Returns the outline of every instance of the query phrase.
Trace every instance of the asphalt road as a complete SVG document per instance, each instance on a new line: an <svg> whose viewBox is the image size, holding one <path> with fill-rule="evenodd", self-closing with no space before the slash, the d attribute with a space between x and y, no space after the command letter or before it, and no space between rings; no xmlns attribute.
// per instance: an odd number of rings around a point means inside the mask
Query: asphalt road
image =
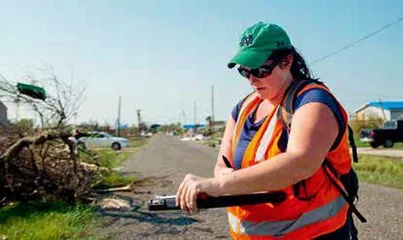
<svg viewBox="0 0 403 240"><path fill-rule="evenodd" d="M175 138L162 135L157 135L152 137L148 145L142 149L130 160L125 163L121 171L125 174L133 174L139 179L143 179L142 184L131 193L117 194L113 197L129 200L132 207L131 211L103 211L104 215L108 217L109 221L108 225L98 230L101 235L109 239L229 239L227 218L225 209L215 209L205 210L195 215L188 215L179 211L161 212L147 212L146 201L153 198L155 194L162 195L170 195L175 194L179 184L187 173L191 173L207 177L212 176L213 169L218 150L193 142L186 142L180 141ZM370 222L363 224L356 220L360 235L360 239L403 239L403 191L391 188L361 183L360 198L358 207Z"/></svg>

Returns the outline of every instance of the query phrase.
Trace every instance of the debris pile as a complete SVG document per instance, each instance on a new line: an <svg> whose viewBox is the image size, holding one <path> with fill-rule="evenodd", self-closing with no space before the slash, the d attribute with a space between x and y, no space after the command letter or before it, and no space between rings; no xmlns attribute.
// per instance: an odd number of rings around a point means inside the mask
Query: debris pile
<svg viewBox="0 0 403 240"><path fill-rule="evenodd" d="M59 199L67 202L84 201L90 201L94 198L95 194L92 188L100 179L101 175L101 171L108 170L97 166L96 156L90 154L85 157L79 157L89 152L78 151L72 139L71 133L59 130L44 132L31 136L21 136L11 129L2 128L0 131L0 206L3 206L9 202L14 200L23 201L34 199ZM85 163L83 159L87 159Z"/></svg>

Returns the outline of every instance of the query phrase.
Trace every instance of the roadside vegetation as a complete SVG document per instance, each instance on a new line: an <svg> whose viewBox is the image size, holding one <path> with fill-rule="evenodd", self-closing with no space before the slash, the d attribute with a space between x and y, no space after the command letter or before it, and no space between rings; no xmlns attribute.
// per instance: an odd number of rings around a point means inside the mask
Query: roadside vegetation
<svg viewBox="0 0 403 240"><path fill-rule="evenodd" d="M23 203L19 202L11 203L0 209L0 239L76 239L84 239L93 235L92 229L102 223L100 218L94 214L92 207L85 205L78 205L72 206L60 201L52 202L47 202L35 201L33 202L27 202Z"/></svg>
<svg viewBox="0 0 403 240"><path fill-rule="evenodd" d="M398 158L379 156L375 156L360 154L358 163L354 163L354 168L357 172L360 180L365 182L403 189L403 158Z"/></svg>
<svg viewBox="0 0 403 240"><path fill-rule="evenodd" d="M55 199L38 200L25 202L14 201L5 206L0 209L0 239L93 239L97 239L94 229L101 226L104 223L103 218L95 213L96 208L93 204L85 203L79 203L71 204ZM101 177L93 188L96 189L101 189L119 187L128 185L135 182L135 176L122 176L116 169L125 161L133 156L140 147L147 143L147 139L137 137L130 139L131 146L135 147L128 150L115 151L109 148L93 150L86 154L81 154L80 158L86 159L96 156L98 167L104 167L113 171L101 171Z"/></svg>
<svg viewBox="0 0 403 240"><path fill-rule="evenodd" d="M98 162L99 166L108 168L112 171L101 172L102 177L94 187L96 189L104 189L108 188L119 187L127 185L131 183L135 180L135 176L123 176L117 171L119 166L125 161L135 154L132 152L116 151L109 149L100 149L95 151L98 157Z"/></svg>

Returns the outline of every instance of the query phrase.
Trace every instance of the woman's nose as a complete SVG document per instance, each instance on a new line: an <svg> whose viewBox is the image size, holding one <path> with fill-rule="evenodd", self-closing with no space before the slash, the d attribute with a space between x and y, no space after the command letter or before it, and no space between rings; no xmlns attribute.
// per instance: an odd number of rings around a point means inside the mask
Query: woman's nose
<svg viewBox="0 0 403 240"><path fill-rule="evenodd" d="M250 73L249 80L251 83L259 81L259 78L256 77L251 74Z"/></svg>

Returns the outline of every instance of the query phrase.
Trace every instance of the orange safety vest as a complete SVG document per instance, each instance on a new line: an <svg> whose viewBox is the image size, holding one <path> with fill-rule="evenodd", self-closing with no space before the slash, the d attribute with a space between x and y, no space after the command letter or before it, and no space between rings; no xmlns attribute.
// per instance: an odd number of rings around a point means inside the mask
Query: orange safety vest
<svg viewBox="0 0 403 240"><path fill-rule="evenodd" d="M287 199L283 202L275 204L270 203L235 207L229 207L228 212L230 232L233 239L275 239L279 237L283 239L311 239L335 231L344 225L347 217L348 205L338 189L330 181L323 168L319 168L313 175L305 180L306 189L303 193L311 197L304 200L294 195L293 185L282 190L287 194ZM271 161L271 158L281 153L278 143L283 131L287 131L277 116L277 112L280 109L278 105L267 117L247 147L242 162L242 169L264 161ZM339 144L335 149L328 153L326 157L338 173L343 174L348 173L352 163L349 151L348 142L347 114L343 107L338 103L341 112L346 124L345 131ZM235 127L232 142L232 157L236 147L243 127L247 118L259 104L261 99L254 93L247 97L241 107L237 123ZM330 92L326 87L318 84L311 84L306 86L299 92L298 96L309 89L320 88Z"/></svg>

